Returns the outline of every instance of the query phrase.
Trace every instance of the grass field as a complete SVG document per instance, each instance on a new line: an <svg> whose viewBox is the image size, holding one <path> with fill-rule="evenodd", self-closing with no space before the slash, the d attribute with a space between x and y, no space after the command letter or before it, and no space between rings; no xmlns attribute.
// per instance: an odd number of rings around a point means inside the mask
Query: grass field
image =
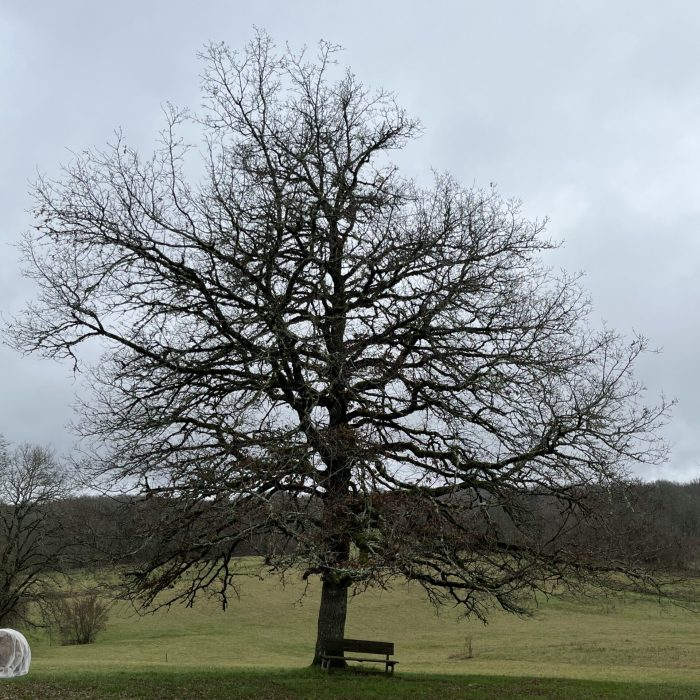
<svg viewBox="0 0 700 700"><path fill-rule="evenodd" d="M346 636L395 641L398 661L396 679L384 679L381 674L332 674L332 679L307 669L312 654L319 590L293 582L282 588L276 580L262 581L252 578L243 582L241 597L224 613L214 602L203 600L193 609L177 608L140 618L123 604L114 609L107 629L94 645L65 647L52 643L43 635L28 633L34 657L29 677L0 684L0 698L200 698L481 697L617 697L682 698L700 697L700 617L683 609L636 596L602 599L556 599L543 603L530 620L496 613L488 625L458 619L456 609L443 609L439 615L425 601L418 586L400 586L391 591L370 591L350 601ZM465 658L469 640L473 657Z"/></svg>
<svg viewBox="0 0 700 700"><path fill-rule="evenodd" d="M110 672L70 674L40 674L0 684L0 700L117 700L299 700L303 699L326 700L513 700L541 698L551 700L586 700L608 698L644 700L685 700L699 697L697 686L689 684L620 683L616 682L486 676L456 676L408 674L385 678L382 673L362 674L346 672L329 674L309 670L258 672L221 670L214 672L192 671Z"/></svg>

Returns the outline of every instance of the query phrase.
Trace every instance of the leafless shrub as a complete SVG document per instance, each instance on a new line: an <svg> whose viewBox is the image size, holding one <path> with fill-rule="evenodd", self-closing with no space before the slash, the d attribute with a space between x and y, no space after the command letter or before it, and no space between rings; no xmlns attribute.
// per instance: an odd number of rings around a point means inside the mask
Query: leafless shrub
<svg viewBox="0 0 700 700"><path fill-rule="evenodd" d="M108 619L108 605L100 599L96 593L88 593L79 595L73 595L57 602L54 608L54 617L61 641L63 645L89 644L94 642L98 634L105 630Z"/></svg>

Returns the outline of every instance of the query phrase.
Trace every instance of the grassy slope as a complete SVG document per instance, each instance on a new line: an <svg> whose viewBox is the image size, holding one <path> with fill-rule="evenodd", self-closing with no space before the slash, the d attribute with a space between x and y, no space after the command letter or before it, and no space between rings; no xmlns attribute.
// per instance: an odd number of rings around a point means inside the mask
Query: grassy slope
<svg viewBox="0 0 700 700"><path fill-rule="evenodd" d="M472 621L458 621L454 610L443 610L440 616L425 602L418 588L401 586L390 592L367 592L351 602L346 636L395 641L399 677L407 673L475 674L598 679L596 680L693 683L700 695L700 616L629 595L625 600L555 600L543 605L532 619L522 620L497 613L487 627ZM145 617L134 616L125 606L114 611L107 630L93 646L63 647L50 644L47 639L30 635L34 658L31 676L50 680L52 673L79 673L90 670L140 672L267 667L298 669L309 664L313 645L319 588L311 587L303 597L303 587L297 583L281 589L277 581L244 580L241 597L224 613L212 602L203 601L193 609L179 608ZM467 636L472 639L473 659L461 658Z"/></svg>

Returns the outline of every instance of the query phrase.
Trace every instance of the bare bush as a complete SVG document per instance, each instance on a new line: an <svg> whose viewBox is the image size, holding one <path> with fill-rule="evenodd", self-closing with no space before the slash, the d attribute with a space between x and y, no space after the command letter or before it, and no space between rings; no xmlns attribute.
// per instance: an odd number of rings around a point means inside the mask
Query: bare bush
<svg viewBox="0 0 700 700"><path fill-rule="evenodd" d="M61 641L63 645L89 644L94 642L98 634L106 629L108 618L108 605L101 600L96 593L73 595L56 603L54 610L54 617Z"/></svg>

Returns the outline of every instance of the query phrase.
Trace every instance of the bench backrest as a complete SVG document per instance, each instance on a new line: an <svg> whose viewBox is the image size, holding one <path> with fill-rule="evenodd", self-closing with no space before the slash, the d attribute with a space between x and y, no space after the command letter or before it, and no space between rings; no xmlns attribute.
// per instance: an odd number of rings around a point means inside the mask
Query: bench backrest
<svg viewBox="0 0 700 700"><path fill-rule="evenodd" d="M394 655L394 644L390 642L373 641L352 639L343 639L341 640L329 640L325 643L324 648L325 652L331 655L338 655L343 652L367 653L371 654Z"/></svg>

